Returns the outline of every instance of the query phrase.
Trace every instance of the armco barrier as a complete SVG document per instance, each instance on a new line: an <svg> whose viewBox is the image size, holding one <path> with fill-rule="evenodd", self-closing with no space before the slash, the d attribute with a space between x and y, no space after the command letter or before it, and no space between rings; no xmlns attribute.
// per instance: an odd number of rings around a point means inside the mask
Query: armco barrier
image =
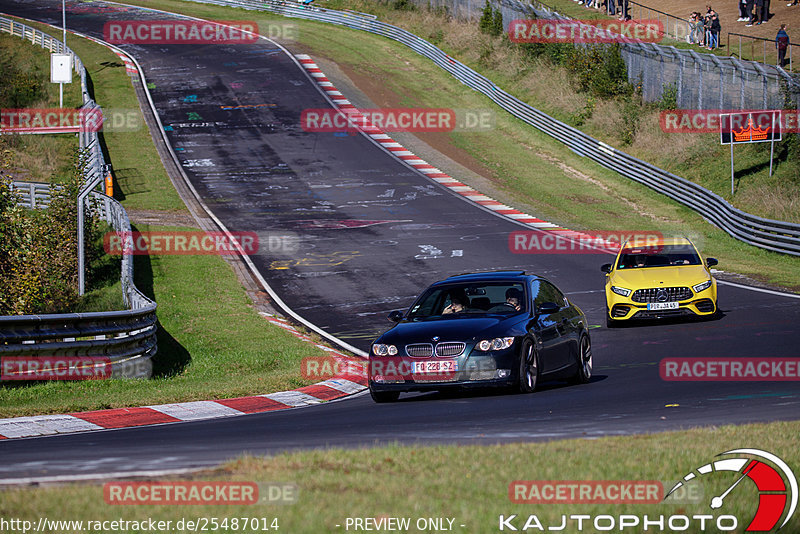
<svg viewBox="0 0 800 534"><path fill-rule="evenodd" d="M128 309L119 311L37 315L0 316L0 356L61 357L79 356L83 357L106 358L111 362L112 375L132 378L150 376L152 367L151 360L157 349L157 327L156 304L139 291L134 284L132 255L123 255L121 265L121 283L124 303ZM78 134L83 156L83 174L87 183L99 176L104 176L106 167L96 131L85 131ZM130 222L124 208L116 200L93 190L91 196L99 216L119 232L131 232ZM0 31L21 37L54 52L62 52L66 49L60 41L27 25L0 16ZM33 209L46 207L49 203L50 185L25 182L13 182L12 187L21 197L20 205ZM75 68L81 79L82 95L85 109L98 107L89 95L86 82L86 73L81 60L67 47L65 52L73 55Z"/></svg>
<svg viewBox="0 0 800 534"><path fill-rule="evenodd" d="M133 256L122 255L121 282L125 304L130 309L119 311L38 315L0 316L0 359L5 356L57 357L72 356L101 357L110 359L113 376L145 377L151 374L151 358L157 351L156 336L157 330L156 303L150 300L137 289L133 280ZM114 199L97 192L92 192L94 205L100 217L107 222L118 232L131 232L131 226L124 208ZM21 197L20 205L30 208L43 208L49 203L49 184L13 182L14 189Z"/></svg>
<svg viewBox="0 0 800 534"><path fill-rule="evenodd" d="M272 12L285 16L335 24L380 35L402 43L448 72L465 85L485 95L511 114L567 145L571 150L675 200L691 208L735 238L763 249L800 256L800 224L762 218L742 211L732 206L718 195L702 187L620 151L536 109L497 87L488 79L449 56L432 44L405 30L356 13L301 6L292 2L240 0L191 0L200 3Z"/></svg>

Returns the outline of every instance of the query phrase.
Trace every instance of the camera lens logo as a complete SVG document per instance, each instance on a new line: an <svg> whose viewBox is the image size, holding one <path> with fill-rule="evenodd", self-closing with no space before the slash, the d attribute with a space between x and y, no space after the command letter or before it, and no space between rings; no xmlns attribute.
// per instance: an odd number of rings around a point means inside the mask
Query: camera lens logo
<svg viewBox="0 0 800 534"><path fill-rule="evenodd" d="M798 499L798 485L794 473L782 459L771 453L757 449L744 448L731 450L718 455L736 455L740 457L717 460L704 465L689 473L668 492L665 499L687 482L700 477L713 476L717 473L737 473L741 475L722 493L713 497L709 504L710 508L716 510L724 506L725 499L745 478L749 478L758 488L758 507L753 518L744 532L760 532L773 530L783 516L784 519L778 529L786 525L796 510ZM743 455L755 456L770 462L769 464Z"/></svg>

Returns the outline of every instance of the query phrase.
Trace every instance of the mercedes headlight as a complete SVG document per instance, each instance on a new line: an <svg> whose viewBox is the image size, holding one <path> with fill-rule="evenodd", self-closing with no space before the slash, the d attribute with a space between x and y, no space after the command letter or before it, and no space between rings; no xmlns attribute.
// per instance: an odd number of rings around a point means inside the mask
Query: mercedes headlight
<svg viewBox="0 0 800 534"><path fill-rule="evenodd" d="M632 290L612 285L611 288L612 292L613 292L619 295L626 297L630 296Z"/></svg>
<svg viewBox="0 0 800 534"><path fill-rule="evenodd" d="M699 293L709 288L712 284L712 280L708 280L706 281L696 285L692 286L692 289L696 292L694 293Z"/></svg>

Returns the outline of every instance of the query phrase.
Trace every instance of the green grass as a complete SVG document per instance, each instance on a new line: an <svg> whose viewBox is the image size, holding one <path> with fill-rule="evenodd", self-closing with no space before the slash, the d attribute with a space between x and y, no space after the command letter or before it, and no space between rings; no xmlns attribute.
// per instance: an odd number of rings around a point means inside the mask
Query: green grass
<svg viewBox="0 0 800 534"><path fill-rule="evenodd" d="M0 417L66 412L185 401L235 397L290 389L312 383L301 378L299 371L301 358L321 355L319 349L280 328L268 325L252 306L248 297L231 269L217 255L191 256L135 256L135 281L138 288L158 303L158 353L154 367L155 378L148 380L115 380L6 384L0 387ZM174 227L153 227L142 225L135 229L142 232L188 230ZM199 281L214 281L212 285Z"/></svg>
<svg viewBox="0 0 800 534"><path fill-rule="evenodd" d="M171 0L159 0L140 4L176 12L190 12L195 16L221 20L254 19L263 27L287 21L298 26L298 40L290 49L335 61L348 73L354 73L365 79L381 79L379 88L361 87L380 106L400 105L473 109L494 109L497 114L496 130L486 133L450 133L451 143L480 162L491 181L489 193L504 202L529 211L541 217L577 230L656 230L671 234L695 235L703 253L720 259L720 270L738 272L770 283L800 289L800 259L769 252L744 244L705 222L698 214L667 198L577 155L557 141L514 118L481 95L461 84L430 62L399 43L367 33L320 23L281 18L274 15ZM445 30L440 46L449 51L447 43L472 43L473 28L437 24L436 16L426 12L418 18L403 12L391 22L411 27L425 37L439 29ZM511 68L493 67L485 61L473 66L504 88L518 74ZM689 160L696 169L702 169L705 161L693 159L681 152L670 155L673 161ZM565 118L566 109L544 108L559 118ZM347 5L364 10L370 5L352 0ZM544 82L544 92L549 91L561 78ZM447 163L433 160L432 164L447 170ZM660 140L667 151L671 143ZM569 87L562 87L559 92L569 93ZM469 177L455 176L469 183ZM486 46L496 46L485 38ZM378 10L384 4L374 4Z"/></svg>
<svg viewBox="0 0 800 534"><path fill-rule="evenodd" d="M393 445L359 450L329 449L282 454L269 458L244 457L214 471L187 478L202 480L295 484L299 490L296 504L161 506L148 505L126 506L104 504L102 484L26 488L5 491L0 506L0 514L36 522L38 518L84 520L120 519L137 520L147 517L174 522L188 517L245 518L277 518L280 533L346 532L346 518L409 517L414 525L417 518L454 518L454 532L498 532L498 516L518 514L515 524L520 530L529 514L536 514L545 527L561 525L561 514L600 514L688 515L716 513L708 508L711 497L722 494L739 477L735 472L699 478L700 502L647 504L521 504L509 502L508 488L516 480L548 481L591 480L659 481L669 488L681 477L728 450L750 446L772 452L792 466L800 465L796 441L800 426L799 422L746 425L637 436L484 446L443 446L417 447ZM739 519L737 533L742 533L755 512L757 490L751 482L744 482L726 497L721 513L735 515ZM797 515L783 530L794 533L800 525ZM577 532L577 523L573 520L564 532ZM642 532L641 528L628 528L622 532ZM698 532L697 523L686 532ZM187 480L186 475L168 480ZM408 532L418 532L413 525ZM584 532L597 532L591 527Z"/></svg>
<svg viewBox="0 0 800 534"><path fill-rule="evenodd" d="M186 208L172 185L164 169L141 114L138 101L132 87L131 77L126 74L125 66L121 59L109 49L67 33L67 44L81 59L89 74L89 84L95 100L102 108L106 117L118 113L125 114L133 111L138 117L139 128L132 131L103 131L100 139L107 149L106 155L112 164L112 171L126 208L172 211L182 211ZM23 21L29 25L53 35L56 30L46 25L29 21Z"/></svg>
<svg viewBox="0 0 800 534"><path fill-rule="evenodd" d="M0 152L5 152L0 160L8 163L0 171L16 180L29 181L48 181L53 174L69 174L72 152L77 145L76 136L69 134L45 135L4 135L0 137ZM0 32L0 50L2 54L2 63L12 65L19 71L42 80L43 97L25 107L35 109L44 109L59 108L59 91L58 84L49 83L50 51L21 38ZM73 83L64 85L64 108L79 108L82 104L80 86L80 81L73 72Z"/></svg>
<svg viewBox="0 0 800 534"><path fill-rule="evenodd" d="M230 266L219 256L137 256L135 260L135 281L138 288L157 302L159 319L158 350L154 367L156 376L151 380L117 380L76 382L0 383L0 417L67 412L260 394L290 389L314 382L300 379L300 361L306 356L320 356L317 348L268 323L258 314ZM186 210L162 167L148 130L106 133L104 139L110 161L119 178L126 208L172 211ZM68 44L82 59L89 70L97 102L105 109L139 109L131 83L119 58L104 47L68 35ZM75 311L122 309L118 270L111 278L107 271L117 269L118 259L106 257L98 267L100 287L87 295ZM137 231L180 229L139 225ZM28 23L46 31L45 25Z"/></svg>

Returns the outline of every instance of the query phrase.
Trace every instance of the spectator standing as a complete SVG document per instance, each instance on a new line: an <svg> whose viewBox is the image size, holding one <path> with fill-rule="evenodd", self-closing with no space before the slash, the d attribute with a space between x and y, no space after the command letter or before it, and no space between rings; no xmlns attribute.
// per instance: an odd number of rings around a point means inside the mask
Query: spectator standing
<svg viewBox="0 0 800 534"><path fill-rule="evenodd" d="M798 4L800 1L800 0L794 0L793 2L787 3L787 6L792 7L790 6L798 5Z"/></svg>
<svg viewBox="0 0 800 534"><path fill-rule="evenodd" d="M619 0L620 12L620 16L618 20L623 21L631 20L628 14L628 4L629 0Z"/></svg>
<svg viewBox="0 0 800 534"><path fill-rule="evenodd" d="M752 25L753 20L754 0L746 0L746 19L747 25Z"/></svg>
<svg viewBox="0 0 800 534"><path fill-rule="evenodd" d="M786 64L785 56L790 42L788 35L785 30L786 30L786 24L781 24L780 28L776 36L776 48L778 52L778 63L780 67L784 67Z"/></svg>
<svg viewBox="0 0 800 534"><path fill-rule="evenodd" d="M687 42L690 44L696 44L697 33L696 24L697 16L696 12L692 12L688 20L688 26L689 32L687 36Z"/></svg>
<svg viewBox="0 0 800 534"><path fill-rule="evenodd" d="M737 20L738 22L747 21L750 19L747 13L747 0L739 0L739 17Z"/></svg>
<svg viewBox="0 0 800 534"><path fill-rule="evenodd" d="M705 45L706 41L704 39L704 19L700 13L696 11L696 34L698 43L701 47Z"/></svg>
<svg viewBox="0 0 800 534"><path fill-rule="evenodd" d="M721 26L717 12L713 12L711 19L710 30L711 28L711 41L709 45L709 50L713 50L719 47L719 35L721 30Z"/></svg>
<svg viewBox="0 0 800 534"><path fill-rule="evenodd" d="M770 9L770 1L772 0L763 0L764 6L762 12L762 16L760 22L764 23L769 21L770 12L769 14Z"/></svg>
<svg viewBox="0 0 800 534"><path fill-rule="evenodd" d="M761 24L762 13L763 11L764 0L755 0L755 16L751 17L751 19L746 26L751 26Z"/></svg>

